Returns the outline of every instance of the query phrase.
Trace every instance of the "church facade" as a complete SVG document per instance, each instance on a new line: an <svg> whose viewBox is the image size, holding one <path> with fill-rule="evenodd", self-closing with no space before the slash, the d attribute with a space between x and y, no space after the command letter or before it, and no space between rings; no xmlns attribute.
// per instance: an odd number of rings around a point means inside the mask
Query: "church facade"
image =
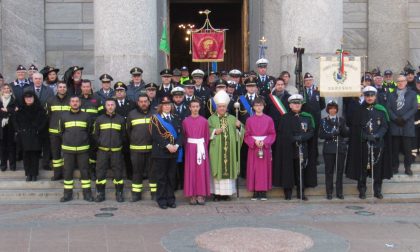
<svg viewBox="0 0 420 252"><path fill-rule="evenodd" d="M258 58L258 46L263 35L267 40L266 55L270 62L268 72L276 77L283 69L293 73L295 61L293 50L300 36L305 52L303 59L303 72L311 72L317 77L318 73L319 57L332 55L342 46L356 56L365 56L367 70L379 66L381 70L390 69L399 74L408 59L416 68L420 63L420 0L248 0L208 0L200 1L178 0L1 0L1 20L0 69L7 81L12 81L17 64L28 66L33 63L40 68L47 64L61 69L60 75L70 66L75 65L83 66L85 77L93 79L98 86L98 76L106 72L110 74L117 80L128 81L129 71L133 66L140 66L144 71L144 80L158 82L160 70L165 67L164 55L159 50L159 41L162 30L162 20L167 17L172 4L192 4L203 3L221 4L232 2L240 4L242 9L243 42L242 56L242 65L236 68L253 69ZM212 13L210 19L217 19L217 13Z"/></svg>

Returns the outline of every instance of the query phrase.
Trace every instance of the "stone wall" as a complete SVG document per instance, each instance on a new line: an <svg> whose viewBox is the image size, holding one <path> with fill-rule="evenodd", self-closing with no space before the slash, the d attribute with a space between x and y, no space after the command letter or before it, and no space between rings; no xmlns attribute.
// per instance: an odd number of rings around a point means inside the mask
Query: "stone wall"
<svg viewBox="0 0 420 252"><path fill-rule="evenodd" d="M97 77L94 74L94 24L93 0L46 0L45 7L45 15L46 63L60 68L60 74L64 74L65 70L72 65L84 66L84 77L97 81Z"/></svg>
<svg viewBox="0 0 420 252"><path fill-rule="evenodd" d="M409 58L412 64L417 68L420 64L420 0L409 0L408 7L408 15L409 21L408 25L409 29Z"/></svg>

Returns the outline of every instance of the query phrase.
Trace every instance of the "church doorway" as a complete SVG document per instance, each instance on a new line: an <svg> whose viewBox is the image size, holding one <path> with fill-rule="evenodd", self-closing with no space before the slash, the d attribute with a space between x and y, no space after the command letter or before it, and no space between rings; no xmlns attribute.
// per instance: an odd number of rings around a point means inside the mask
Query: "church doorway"
<svg viewBox="0 0 420 252"><path fill-rule="evenodd" d="M169 20L170 48L171 52L170 57L171 68L179 68L186 65L192 71L193 69L200 68L206 71L212 70L211 65L204 63L192 62L192 57L190 53L190 41L186 39L189 38L187 31L190 26L194 25L195 29L199 28L204 24L205 18L204 14L200 15L198 11L203 11L207 9L211 11L209 18L211 23L214 28L223 29L228 29L226 32L226 39L224 61L217 63L217 71L225 70L228 71L235 68L247 71L249 66L248 39L248 0L202 0L198 1L188 0L169 0Z"/></svg>

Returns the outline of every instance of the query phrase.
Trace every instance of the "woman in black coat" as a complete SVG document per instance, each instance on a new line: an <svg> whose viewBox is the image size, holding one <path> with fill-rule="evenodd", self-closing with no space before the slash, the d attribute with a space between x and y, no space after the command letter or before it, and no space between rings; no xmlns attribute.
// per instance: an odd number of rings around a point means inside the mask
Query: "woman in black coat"
<svg viewBox="0 0 420 252"><path fill-rule="evenodd" d="M9 164L10 170L15 171L16 169L16 153L15 132L13 122L13 117L15 113L16 105L15 97L13 95L11 86L8 84L3 84L1 89L0 104L0 119L1 123L0 134L0 152L1 160L0 167L1 171L5 171L7 168L7 161Z"/></svg>
<svg viewBox="0 0 420 252"><path fill-rule="evenodd" d="M22 147L23 153L23 159L26 178L26 181L36 181L37 179L39 167L39 159L41 148L40 134L47 122L46 113L35 94L32 90L26 90L23 95L23 104L18 110L15 117L15 127L18 134L17 138Z"/></svg>

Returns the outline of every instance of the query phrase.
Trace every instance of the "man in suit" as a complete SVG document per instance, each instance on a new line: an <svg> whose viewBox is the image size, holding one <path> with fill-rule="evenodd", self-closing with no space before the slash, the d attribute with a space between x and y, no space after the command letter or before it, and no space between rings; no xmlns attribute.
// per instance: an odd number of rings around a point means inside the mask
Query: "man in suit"
<svg viewBox="0 0 420 252"><path fill-rule="evenodd" d="M50 98L54 96L52 89L44 85L43 84L43 75L37 72L32 74L32 78L33 82L33 86L29 86L24 90L32 90L37 96L43 108L46 108L47 102ZM42 167L46 170L51 170L50 166L49 166L51 158L50 145L48 130L47 124L42 130L40 134L41 141L42 155Z"/></svg>
<svg viewBox="0 0 420 252"><path fill-rule="evenodd" d="M407 77L401 74L397 79L397 87L394 92L388 92L387 107L390 118L390 132L392 136L392 154L393 152L392 166L394 174L398 172L399 162L400 146L403 146L405 173L410 176L413 175L411 168L411 164L412 160L411 155L411 144L413 143L415 135L415 126L414 121L418 106L416 93L412 89L407 87Z"/></svg>
<svg viewBox="0 0 420 252"><path fill-rule="evenodd" d="M111 87L111 83L113 80L112 76L111 76L108 74L102 74L99 78L102 84L102 88L96 92L97 97L99 97L101 101L102 106L103 105L105 104L105 100L109 98L112 98L115 94L114 90Z"/></svg>
<svg viewBox="0 0 420 252"><path fill-rule="evenodd" d="M116 108L115 112L119 115L127 119L128 114L131 110L135 108L135 103L126 98L127 94L126 96L127 87L123 82L119 81L117 82L116 82L114 86L116 102ZM126 169L126 174L127 178L131 180L132 178L132 166L130 154L129 143L126 141L123 142L123 147L122 151Z"/></svg>

